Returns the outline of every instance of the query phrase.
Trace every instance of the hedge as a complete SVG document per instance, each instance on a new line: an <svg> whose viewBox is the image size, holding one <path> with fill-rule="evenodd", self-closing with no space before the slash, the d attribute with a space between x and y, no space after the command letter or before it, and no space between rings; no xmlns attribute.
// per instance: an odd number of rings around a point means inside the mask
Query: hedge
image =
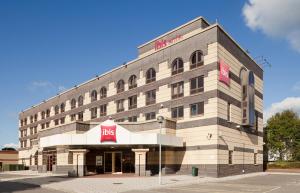
<svg viewBox="0 0 300 193"><path fill-rule="evenodd" d="M4 171L15 171L24 170L25 168L23 164L6 164L2 166L1 170Z"/></svg>
<svg viewBox="0 0 300 193"><path fill-rule="evenodd" d="M277 162L272 162L268 163L268 168L270 169L274 168L275 169L280 169L295 168L300 168L300 161L290 162L292 161L288 162L290 161L275 161Z"/></svg>

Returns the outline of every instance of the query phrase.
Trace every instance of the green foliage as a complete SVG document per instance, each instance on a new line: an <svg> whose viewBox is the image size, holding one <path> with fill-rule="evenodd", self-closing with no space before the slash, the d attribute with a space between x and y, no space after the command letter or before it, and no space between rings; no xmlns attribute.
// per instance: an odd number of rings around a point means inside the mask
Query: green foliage
<svg viewBox="0 0 300 193"><path fill-rule="evenodd" d="M3 166L2 170L5 171L15 171L24 170L24 165L20 164L7 164L3 165Z"/></svg>
<svg viewBox="0 0 300 193"><path fill-rule="evenodd" d="M2 148L2 151L16 151L16 149L11 147L6 147Z"/></svg>
<svg viewBox="0 0 300 193"><path fill-rule="evenodd" d="M278 161L275 161L277 162L272 162L268 163L268 169L274 168L279 169L295 168L300 168L300 163L299 161L297 162Z"/></svg>
<svg viewBox="0 0 300 193"><path fill-rule="evenodd" d="M279 153L279 160L283 160L284 155L288 155L288 160L300 160L300 120L298 114L290 110L287 110L280 113L278 113L273 116L267 121L266 132L266 143L269 150L273 153Z"/></svg>

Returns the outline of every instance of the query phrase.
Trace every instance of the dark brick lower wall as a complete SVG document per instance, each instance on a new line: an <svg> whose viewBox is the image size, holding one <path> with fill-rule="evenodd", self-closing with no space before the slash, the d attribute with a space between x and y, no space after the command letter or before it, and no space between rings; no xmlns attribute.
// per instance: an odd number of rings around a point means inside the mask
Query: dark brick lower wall
<svg viewBox="0 0 300 193"><path fill-rule="evenodd" d="M263 164L256 165L250 164L235 164L231 165L225 164L193 164L189 165L185 164L163 164L162 167L162 174L184 174L191 175L192 173L192 168L197 166L198 170L198 175L200 176L215 177L222 177L235 175L251 173L256 172L263 172ZM53 169L53 173L64 174L68 174L68 171L77 170L71 165L66 165L64 166L54 166ZM154 165L148 165L146 166L146 170L151 171L151 174L154 175L158 174L158 165L156 164ZM39 172L46 172L46 170L45 166L38 166L38 168L37 168ZM78 169L82 171L82 166Z"/></svg>
<svg viewBox="0 0 300 193"><path fill-rule="evenodd" d="M168 164L166 165L162 165L162 173L165 174L184 174L191 175L192 173L192 168L194 167L198 168L198 176L217 177L222 177L236 175L263 171L263 165L244 164L236 164L232 165L224 164L193 164L189 165L185 164L179 165L181 164ZM146 170L150 170L152 175L158 174L158 165L147 165L147 166Z"/></svg>
<svg viewBox="0 0 300 193"><path fill-rule="evenodd" d="M222 164L218 165L218 177L223 177L227 176L243 174L257 172L263 172L263 164L256 165L252 164L237 164L231 165L225 164ZM244 173L243 171L244 169Z"/></svg>

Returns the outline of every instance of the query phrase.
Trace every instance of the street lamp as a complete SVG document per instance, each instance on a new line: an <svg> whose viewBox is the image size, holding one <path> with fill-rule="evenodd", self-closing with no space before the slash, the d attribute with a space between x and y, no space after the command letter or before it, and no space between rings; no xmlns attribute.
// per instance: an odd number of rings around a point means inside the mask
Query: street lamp
<svg viewBox="0 0 300 193"><path fill-rule="evenodd" d="M164 122L164 118L163 116L159 116L158 115L157 120L160 126L160 130L159 141L159 185L163 184L162 183L161 178L161 143L162 127L162 123Z"/></svg>

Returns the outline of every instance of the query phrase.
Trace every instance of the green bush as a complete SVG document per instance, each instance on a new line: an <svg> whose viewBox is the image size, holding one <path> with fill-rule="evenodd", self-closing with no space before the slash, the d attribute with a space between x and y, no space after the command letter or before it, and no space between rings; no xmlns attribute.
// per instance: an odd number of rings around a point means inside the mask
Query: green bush
<svg viewBox="0 0 300 193"><path fill-rule="evenodd" d="M275 161L277 162L272 162L268 163L268 169L281 169L296 168L300 168L300 161L293 162L283 161Z"/></svg>
<svg viewBox="0 0 300 193"><path fill-rule="evenodd" d="M25 166L24 168L24 165L20 164L5 164L4 166L3 164L2 170L5 171L15 171L24 170Z"/></svg>

